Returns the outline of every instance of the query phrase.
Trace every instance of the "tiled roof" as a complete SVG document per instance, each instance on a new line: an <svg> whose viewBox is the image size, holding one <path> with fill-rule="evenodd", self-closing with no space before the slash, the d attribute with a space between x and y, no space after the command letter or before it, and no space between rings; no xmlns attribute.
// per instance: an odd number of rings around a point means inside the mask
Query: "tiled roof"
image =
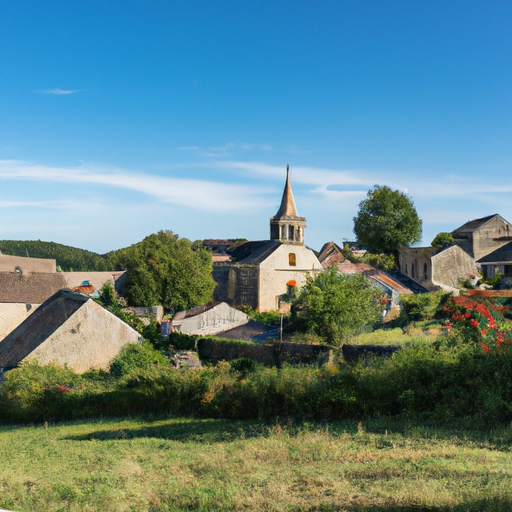
<svg viewBox="0 0 512 512"><path fill-rule="evenodd" d="M67 288L67 284L64 276L60 273L33 273L27 274L12 272L0 272L0 303L20 303L41 304L59 290Z"/></svg>
<svg viewBox="0 0 512 512"><path fill-rule="evenodd" d="M489 254L478 260L479 263L487 264L496 263L503 263L512 264L512 242L509 243L497 249Z"/></svg>
<svg viewBox="0 0 512 512"><path fill-rule="evenodd" d="M91 285L81 285L76 287L72 288L72 291L75 292L81 293L85 295L92 295L97 290Z"/></svg>
<svg viewBox="0 0 512 512"><path fill-rule="evenodd" d="M404 286L399 282L387 274L378 272L378 273L369 275L369 277L384 284L385 285L395 290L402 295L408 295L413 294L413 291L408 288Z"/></svg>
<svg viewBox="0 0 512 512"><path fill-rule="evenodd" d="M372 271L376 270L371 265L364 263L353 263L345 261L338 264L338 272L349 275L363 273Z"/></svg>
<svg viewBox="0 0 512 512"><path fill-rule="evenodd" d="M464 237L469 235L484 224L494 217L499 214L494 214L483 218L476 219L469 221L453 231L452 234L454 238L458 238L460 236Z"/></svg>
<svg viewBox="0 0 512 512"><path fill-rule="evenodd" d="M319 253L318 258L324 268L326 268L334 264L340 263L345 260L345 257L342 250L338 245L333 242L329 242L324 244Z"/></svg>
<svg viewBox="0 0 512 512"><path fill-rule="evenodd" d="M197 316L207 311L212 309L222 303L219 301L211 301L209 303L192 308L186 311L182 311L175 314L173 318L175 321Z"/></svg>
<svg viewBox="0 0 512 512"><path fill-rule="evenodd" d="M406 275L400 271L397 270L390 273L390 276L395 280L400 283L405 287L411 290L416 294L421 293L429 293L429 290Z"/></svg>

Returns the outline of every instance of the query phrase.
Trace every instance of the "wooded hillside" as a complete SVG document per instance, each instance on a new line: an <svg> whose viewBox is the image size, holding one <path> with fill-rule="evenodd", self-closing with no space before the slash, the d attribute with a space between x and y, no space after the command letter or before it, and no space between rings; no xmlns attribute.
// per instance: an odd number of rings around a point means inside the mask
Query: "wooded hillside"
<svg viewBox="0 0 512 512"><path fill-rule="evenodd" d="M45 242L40 240L32 241L2 240L0 243L0 250L2 254L9 255L26 257L55 259L58 266L64 271L99 271L114 270L115 268L108 258L93 252L53 242Z"/></svg>

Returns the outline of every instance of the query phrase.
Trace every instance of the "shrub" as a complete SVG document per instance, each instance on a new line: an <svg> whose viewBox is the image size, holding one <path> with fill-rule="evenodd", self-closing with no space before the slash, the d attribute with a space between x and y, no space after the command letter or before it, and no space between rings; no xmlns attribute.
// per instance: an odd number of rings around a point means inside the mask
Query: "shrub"
<svg viewBox="0 0 512 512"><path fill-rule="evenodd" d="M493 348L501 351L511 343L511 325L503 316L509 309L490 298L484 296L472 297L459 296L450 298L442 309L448 317L446 321L446 326L449 332L461 336L465 343L479 344L484 352L488 352Z"/></svg>
<svg viewBox="0 0 512 512"><path fill-rule="evenodd" d="M414 321L419 321L430 320L434 318L440 309L443 303L447 300L448 296L444 291L430 293L416 294L401 297L401 302L402 308L399 320L400 323L408 323Z"/></svg>
<svg viewBox="0 0 512 512"><path fill-rule="evenodd" d="M129 374L137 369L145 369L157 366L168 366L168 361L162 353L154 349L152 345L146 341L139 343L131 343L124 346L119 354L112 362L110 366L110 374L115 377L120 377Z"/></svg>
<svg viewBox="0 0 512 512"><path fill-rule="evenodd" d="M40 366L36 360L29 360L24 362L17 368L6 373L5 380L0 387L0 418L8 418L15 421L40 421L52 418L66 418L71 414L68 404L68 399L72 392L80 388L82 378L70 369L53 364Z"/></svg>
<svg viewBox="0 0 512 512"><path fill-rule="evenodd" d="M176 332L172 332L166 340L168 345L172 345L173 348L177 350L195 350L196 342L196 337L184 333Z"/></svg>
<svg viewBox="0 0 512 512"><path fill-rule="evenodd" d="M250 373L254 373L258 369L262 367L262 366L252 359L248 358L241 358L230 361L231 372L239 373L240 375L244 376Z"/></svg>

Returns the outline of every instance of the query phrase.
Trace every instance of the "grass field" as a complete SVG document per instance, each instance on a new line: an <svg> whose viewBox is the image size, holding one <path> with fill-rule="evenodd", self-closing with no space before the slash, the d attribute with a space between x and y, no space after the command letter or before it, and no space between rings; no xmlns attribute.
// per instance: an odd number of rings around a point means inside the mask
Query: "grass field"
<svg viewBox="0 0 512 512"><path fill-rule="evenodd" d="M374 331L360 334L349 339L346 343L357 345L372 345L385 346L389 345L402 346L419 339L423 340L427 338L422 329L418 328L409 329L409 332L404 332L401 328L397 327L392 329L378 329ZM431 335L427 337L432 341L435 341L435 336Z"/></svg>
<svg viewBox="0 0 512 512"><path fill-rule="evenodd" d="M166 419L154 420L132 419L36 426L0 428L0 507L20 511L179 511L183 510L236 511L360 511L455 510L459 511L512 510L512 426L482 434L463 428L445 428L387 420L382 422L290 425L283 423L266 424L220 420Z"/></svg>

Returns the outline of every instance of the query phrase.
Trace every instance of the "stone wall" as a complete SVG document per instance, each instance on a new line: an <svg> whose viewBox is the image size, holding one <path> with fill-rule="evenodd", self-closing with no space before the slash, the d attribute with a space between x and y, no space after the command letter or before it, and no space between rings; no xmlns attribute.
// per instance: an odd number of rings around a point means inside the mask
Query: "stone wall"
<svg viewBox="0 0 512 512"><path fill-rule="evenodd" d="M230 306L227 303L223 302L194 316L176 319L173 319L173 325L178 332L191 335L213 335L236 327L248 323L248 315Z"/></svg>
<svg viewBox="0 0 512 512"><path fill-rule="evenodd" d="M436 249L429 247L416 248L410 247L401 247L399 250L399 264L401 272L410 277L427 288L431 288L433 286L432 277L432 265L431 258Z"/></svg>
<svg viewBox="0 0 512 512"><path fill-rule="evenodd" d="M230 266L228 282L228 299L227 303L234 307L245 306L249 306L254 309L258 309L259 301L259 270L257 266L241 265L234 264Z"/></svg>
<svg viewBox="0 0 512 512"><path fill-rule="evenodd" d="M270 255L260 266L260 277L259 286L260 292L258 309L261 311L276 310L279 308L278 300L280 296L286 294L288 290L287 282L295 281L297 289L305 285L308 275L316 276L316 274L324 269L313 251L304 246L300 246L287 244L282 244L279 248Z"/></svg>
<svg viewBox="0 0 512 512"><path fill-rule="evenodd" d="M432 281L433 284L439 286L448 291L458 287L458 280L467 278L470 275L474 275L478 273L477 265L472 257L465 251L458 246L454 245L436 254L432 258L432 266L433 270Z"/></svg>
<svg viewBox="0 0 512 512"><path fill-rule="evenodd" d="M473 250L475 260L478 260L497 249L510 242L510 240L495 240L493 239L509 237L512 235L509 224L501 216L497 215L492 218L479 228L473 232Z"/></svg>
<svg viewBox="0 0 512 512"><path fill-rule="evenodd" d="M228 287L230 263L214 263L212 270L212 276L217 284L213 294L213 300L215 301L224 302L229 300L228 295Z"/></svg>
<svg viewBox="0 0 512 512"><path fill-rule="evenodd" d="M92 300L88 300L52 334L35 349L28 357L38 359L40 364L47 364L53 362L62 365L66 365L75 371L80 373L92 368L108 369L111 362L125 344L137 342L140 336L138 332Z"/></svg>
<svg viewBox="0 0 512 512"><path fill-rule="evenodd" d="M2 340L28 317L40 304L10 303L0 303L0 341Z"/></svg>
<svg viewBox="0 0 512 512"><path fill-rule="evenodd" d="M321 345L313 345L293 343L281 343L277 342L268 344L261 344L233 342L209 339L200 339L197 343L198 352L201 360L206 360L214 362L224 360L228 361L241 358L249 358L261 364L271 367L281 367L284 363L291 364L315 364L319 365L332 362L332 348Z"/></svg>

